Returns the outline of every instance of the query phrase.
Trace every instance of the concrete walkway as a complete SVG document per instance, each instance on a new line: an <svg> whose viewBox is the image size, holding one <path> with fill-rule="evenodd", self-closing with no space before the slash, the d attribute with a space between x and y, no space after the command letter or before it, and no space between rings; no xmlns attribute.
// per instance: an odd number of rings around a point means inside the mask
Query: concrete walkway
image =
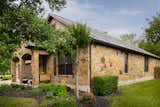
<svg viewBox="0 0 160 107"><path fill-rule="evenodd" d="M11 80L2 80L4 81L0 80L0 85L12 84L10 83L12 83Z"/></svg>

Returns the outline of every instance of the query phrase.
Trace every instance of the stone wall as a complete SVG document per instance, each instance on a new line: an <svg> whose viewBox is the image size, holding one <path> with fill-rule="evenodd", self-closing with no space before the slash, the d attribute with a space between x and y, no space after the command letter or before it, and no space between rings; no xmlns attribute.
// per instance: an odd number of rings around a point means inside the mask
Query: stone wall
<svg viewBox="0 0 160 107"><path fill-rule="evenodd" d="M40 80L39 75L39 51L38 50L34 50L32 56L32 70L33 80L32 81L34 82L32 82L34 86L40 85L39 84L40 81L39 78Z"/></svg>
<svg viewBox="0 0 160 107"><path fill-rule="evenodd" d="M144 56L136 54L130 53L128 53L128 73L125 73L124 70L124 64L125 60L124 56L125 52L120 50L108 47L102 46L97 44L93 44L91 50L91 61L92 77L96 76L107 75L115 75L119 76L119 80L121 81L128 80L132 80L141 78L145 77L149 77L154 76L154 68L160 65L160 61L156 59L149 57L149 68L148 72L144 72Z"/></svg>
<svg viewBox="0 0 160 107"><path fill-rule="evenodd" d="M68 28L68 27L59 21L57 20L52 20L50 23L52 26L59 30L64 30Z"/></svg>
<svg viewBox="0 0 160 107"><path fill-rule="evenodd" d="M79 58L79 62L78 69L79 69L78 76L78 84L81 86L79 87L84 86L88 86L86 87L90 86L90 71L89 73L90 68L89 51L89 47L85 48L80 49L79 55L78 60ZM75 65L73 70L74 74L72 75L58 75L58 68L57 68L58 66L56 61L55 59L55 63L54 67L55 65L54 73L56 69L56 74L53 74L52 79L52 83L60 83L69 85L74 86L75 84L75 76L76 78L75 71L76 73ZM87 90L89 90L88 88Z"/></svg>
<svg viewBox="0 0 160 107"><path fill-rule="evenodd" d="M81 49L80 48L79 59L78 57L79 61L79 67L78 65L79 69L79 74L78 72L79 75L78 76L79 84L82 85L90 85L90 60L89 51L89 47Z"/></svg>
<svg viewBox="0 0 160 107"><path fill-rule="evenodd" d="M12 82L16 82L16 62L12 60L11 64L11 68L12 78Z"/></svg>

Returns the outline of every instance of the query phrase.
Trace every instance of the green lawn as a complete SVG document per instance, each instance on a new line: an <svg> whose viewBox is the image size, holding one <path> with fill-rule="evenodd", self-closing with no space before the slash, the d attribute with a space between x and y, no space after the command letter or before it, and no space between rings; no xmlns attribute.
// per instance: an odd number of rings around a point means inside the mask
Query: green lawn
<svg viewBox="0 0 160 107"><path fill-rule="evenodd" d="M0 107L38 107L37 101L35 99L29 98L22 98L18 97L20 98L14 97L10 97L0 96Z"/></svg>
<svg viewBox="0 0 160 107"><path fill-rule="evenodd" d="M132 85L124 86L119 88L120 92L122 92L122 95L120 96L112 97L111 100L111 107L160 107L160 80L152 80L148 81L134 84Z"/></svg>

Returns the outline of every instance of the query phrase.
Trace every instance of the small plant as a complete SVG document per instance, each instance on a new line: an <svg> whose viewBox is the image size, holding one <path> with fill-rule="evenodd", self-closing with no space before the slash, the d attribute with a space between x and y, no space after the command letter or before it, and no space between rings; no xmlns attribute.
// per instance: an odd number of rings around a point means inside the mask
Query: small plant
<svg viewBox="0 0 160 107"><path fill-rule="evenodd" d="M66 86L59 84L55 84L52 91L55 96L65 97L67 94L67 90Z"/></svg>
<svg viewBox="0 0 160 107"><path fill-rule="evenodd" d="M53 106L56 107L78 107L76 105L76 101L74 97L57 97L59 98L55 98L52 103Z"/></svg>
<svg viewBox="0 0 160 107"><path fill-rule="evenodd" d="M45 96L46 99L49 99L53 98L53 93L51 92L47 92Z"/></svg>
<svg viewBox="0 0 160 107"><path fill-rule="evenodd" d="M54 90L53 89L53 84L47 83L41 83L38 88L42 91L45 92Z"/></svg>
<svg viewBox="0 0 160 107"><path fill-rule="evenodd" d="M1 85L0 87L0 91L8 91L13 88L9 85Z"/></svg>
<svg viewBox="0 0 160 107"><path fill-rule="evenodd" d="M83 103L94 104L96 99L94 95L91 93L84 93L81 98L81 102Z"/></svg>
<svg viewBox="0 0 160 107"><path fill-rule="evenodd" d="M25 88L25 86L21 84L11 84L11 87L16 89L17 90L24 90Z"/></svg>
<svg viewBox="0 0 160 107"><path fill-rule="evenodd" d="M43 93L42 90L39 89L39 88L35 88L31 90L29 90L30 94L31 92L32 94L38 96L36 95L41 95Z"/></svg>
<svg viewBox="0 0 160 107"><path fill-rule="evenodd" d="M116 76L100 76L98 77L94 77L92 80L92 85L93 93L96 95L103 96L108 95L112 93L117 91L118 85L118 77Z"/></svg>

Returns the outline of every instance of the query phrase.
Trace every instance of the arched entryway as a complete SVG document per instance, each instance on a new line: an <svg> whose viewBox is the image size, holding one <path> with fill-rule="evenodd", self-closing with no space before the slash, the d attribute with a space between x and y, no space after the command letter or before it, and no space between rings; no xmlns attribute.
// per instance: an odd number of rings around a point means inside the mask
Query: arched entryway
<svg viewBox="0 0 160 107"><path fill-rule="evenodd" d="M24 79L32 79L32 68L31 64L32 56L29 54L24 54L22 57L22 64L21 77L22 81Z"/></svg>
<svg viewBox="0 0 160 107"><path fill-rule="evenodd" d="M15 82L20 82L20 72L19 74L20 70L20 61L18 57L16 56L12 58L12 81Z"/></svg>

